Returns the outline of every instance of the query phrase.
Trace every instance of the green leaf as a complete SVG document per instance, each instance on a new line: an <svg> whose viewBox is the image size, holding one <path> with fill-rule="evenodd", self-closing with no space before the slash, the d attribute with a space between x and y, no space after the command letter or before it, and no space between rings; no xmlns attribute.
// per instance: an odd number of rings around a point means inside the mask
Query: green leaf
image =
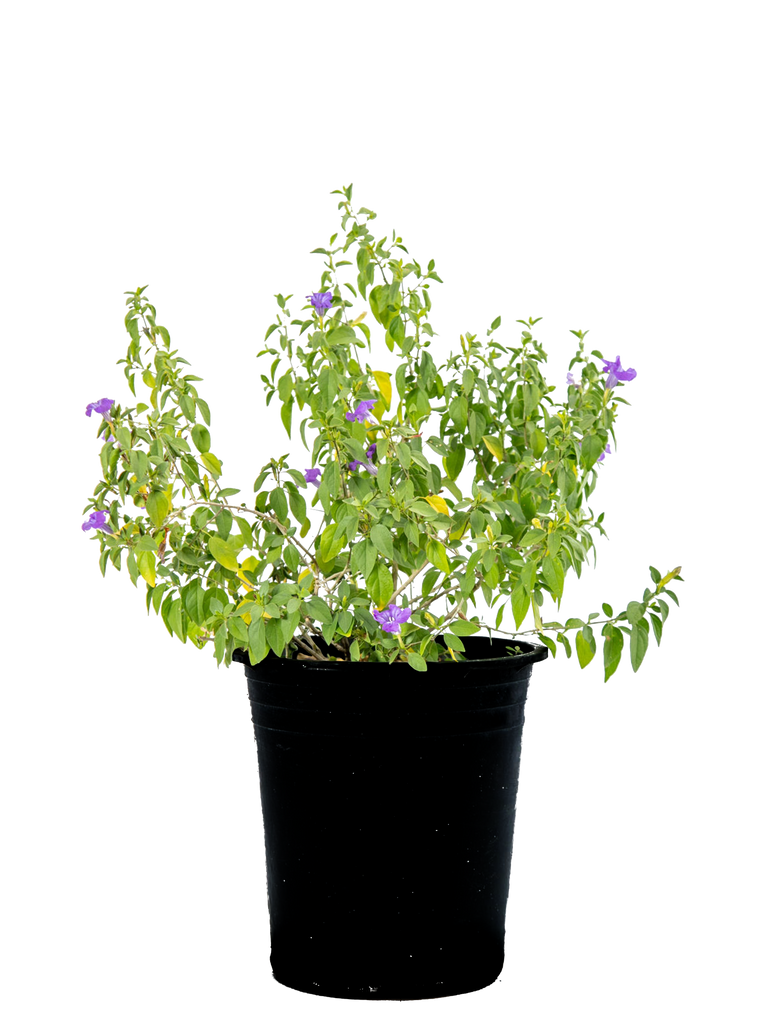
<svg viewBox="0 0 768 1024"><path fill-rule="evenodd" d="M658 584L661 578L660 572L653 566L649 566L650 573L655 584Z"/></svg>
<svg viewBox="0 0 768 1024"><path fill-rule="evenodd" d="M288 494L288 498L292 514L298 523L303 523L306 518L306 500L296 489L289 489Z"/></svg>
<svg viewBox="0 0 768 1024"><path fill-rule="evenodd" d="M558 633L555 638L562 648L563 656L567 662L572 662L573 658L573 647L571 646L570 639L566 633Z"/></svg>
<svg viewBox="0 0 768 1024"><path fill-rule="evenodd" d="M581 460L585 469L589 469L595 464L605 447L605 442L596 434L589 434L583 438L581 452Z"/></svg>
<svg viewBox="0 0 768 1024"><path fill-rule="evenodd" d="M391 574L382 562L377 562L373 571L366 579L366 585L368 592L379 611L383 610L389 603L394 591L394 587Z"/></svg>
<svg viewBox="0 0 768 1024"><path fill-rule="evenodd" d="M557 649L556 644L551 638L542 633L537 634L539 640L549 649L552 654L553 658L555 658Z"/></svg>
<svg viewBox="0 0 768 1024"><path fill-rule="evenodd" d="M353 328L345 324L342 324L330 330L327 335L327 342L329 346L337 345L342 342L353 343L357 337Z"/></svg>
<svg viewBox="0 0 768 1024"><path fill-rule="evenodd" d="M241 533L246 543L246 547L251 548L253 547L253 530L249 521L241 515L236 515L234 518L240 528Z"/></svg>
<svg viewBox="0 0 768 1024"><path fill-rule="evenodd" d="M457 429L463 434L467 427L468 407L467 399L462 395L458 395L454 397L449 406L448 411L450 417Z"/></svg>
<svg viewBox="0 0 768 1024"><path fill-rule="evenodd" d="M374 287L369 294L369 301L372 313L376 319L385 329L390 327L400 307L399 284L395 280L387 284ZM393 338L402 330L402 321L397 317L401 324L390 332Z"/></svg>
<svg viewBox="0 0 768 1024"><path fill-rule="evenodd" d="M208 539L208 549L213 558L224 567L236 572L239 567L234 547L229 543L217 535L211 535Z"/></svg>
<svg viewBox="0 0 768 1024"><path fill-rule="evenodd" d="M443 638L445 643L448 648L461 652L465 651L464 645L460 638L451 632L443 633Z"/></svg>
<svg viewBox="0 0 768 1024"><path fill-rule="evenodd" d="M604 681L606 682L615 671L620 661L623 645L623 633L619 628L609 623L604 626L603 635L605 637L604 646L604 660L605 676Z"/></svg>
<svg viewBox="0 0 768 1024"><path fill-rule="evenodd" d="M327 604L319 596L312 596L305 600L306 605L312 618L324 624L329 624L332 620L333 616Z"/></svg>
<svg viewBox="0 0 768 1024"><path fill-rule="evenodd" d="M639 623L633 624L630 639L630 653L632 668L636 672L640 666L647 650L649 639L648 628L643 628L643 624Z"/></svg>
<svg viewBox="0 0 768 1024"><path fill-rule="evenodd" d="M158 543L154 538L147 534L142 537L137 538L133 546L133 550L137 553L140 551L150 551L154 554L158 551Z"/></svg>
<svg viewBox="0 0 768 1024"><path fill-rule="evenodd" d="M171 508L171 504L167 496L161 491L156 491L151 493L147 501L146 508L152 523L157 527L161 527Z"/></svg>
<svg viewBox="0 0 768 1024"><path fill-rule="evenodd" d="M291 395L287 402L284 403L281 408L281 420L289 438L291 437L291 425L292 411L294 403L294 397Z"/></svg>
<svg viewBox="0 0 768 1024"><path fill-rule="evenodd" d="M582 669L591 662L596 652L596 644L590 627L590 637L588 640L585 631L589 627L585 627L576 634L575 641L576 651L579 663Z"/></svg>
<svg viewBox="0 0 768 1024"><path fill-rule="evenodd" d="M266 620L265 629L267 643L272 650L278 657L282 655L285 645L285 641L283 633L282 622L281 618L271 618Z"/></svg>
<svg viewBox="0 0 768 1024"><path fill-rule="evenodd" d="M460 445L452 451L447 457L443 459L443 463L447 476L453 480L457 479L463 467L465 459L465 448Z"/></svg>
<svg viewBox="0 0 768 1024"><path fill-rule="evenodd" d="M195 407L194 402L187 394L181 394L178 399L180 407L185 417L190 421L194 421L195 417Z"/></svg>
<svg viewBox="0 0 768 1024"><path fill-rule="evenodd" d="M653 639L658 650L662 649L662 645L664 638L664 624L657 615L654 615L652 611L648 611L648 616L653 634Z"/></svg>
<svg viewBox="0 0 768 1024"><path fill-rule="evenodd" d="M296 572L300 564L300 558L297 549L291 544L289 543L285 545L283 552L283 559L287 567L292 574Z"/></svg>
<svg viewBox="0 0 768 1024"><path fill-rule="evenodd" d="M215 517L215 521L218 532L222 539L228 540L230 535L233 519L233 517L229 509L223 508L218 511Z"/></svg>
<svg viewBox="0 0 768 1024"><path fill-rule="evenodd" d="M393 348L389 344L389 339L401 346L405 338L405 327L402 318L398 315L394 315L388 325L385 341L392 352Z"/></svg>
<svg viewBox="0 0 768 1024"><path fill-rule="evenodd" d="M204 600L205 594L199 579L195 578L183 592L184 608L192 622L202 627L205 621Z"/></svg>
<svg viewBox="0 0 768 1024"><path fill-rule="evenodd" d="M192 484L201 485L201 480L196 463L190 458L180 458L181 469L180 472L191 492Z"/></svg>
<svg viewBox="0 0 768 1024"><path fill-rule="evenodd" d="M602 603L602 609L607 618L613 618L613 611L611 606L606 603Z"/></svg>
<svg viewBox="0 0 768 1024"><path fill-rule="evenodd" d="M201 424L195 424L192 428L191 433L192 439L199 452L206 453L210 451L211 438L210 433L206 427Z"/></svg>
<svg viewBox="0 0 768 1024"><path fill-rule="evenodd" d="M281 487L276 487L270 492L269 501L269 505L279 520L284 523L288 518L288 504L285 493Z"/></svg>
<svg viewBox="0 0 768 1024"><path fill-rule="evenodd" d="M409 653L407 656L408 664L415 670L421 672L427 672L427 663L423 657L415 653Z"/></svg>
<svg viewBox="0 0 768 1024"><path fill-rule="evenodd" d="M171 606L168 615L168 624L175 635L186 644L186 635L183 629L182 612L181 599L175 598Z"/></svg>
<svg viewBox="0 0 768 1024"><path fill-rule="evenodd" d="M129 311L125 319L125 325L133 341L137 343L139 342L139 326L136 317L133 316L133 311Z"/></svg>
<svg viewBox="0 0 768 1024"><path fill-rule="evenodd" d="M391 560L395 560L395 555L392 536L389 529L380 524L375 524L371 529L370 534L370 538L377 550L387 558Z"/></svg>
<svg viewBox="0 0 768 1024"><path fill-rule="evenodd" d="M217 479L221 474L222 466L220 461L216 456L209 452L200 454L200 460L208 471Z"/></svg>
<svg viewBox="0 0 768 1024"><path fill-rule="evenodd" d="M540 401L541 397L541 393L537 385L530 383L523 384L524 406L523 416L526 420L530 419L533 413Z"/></svg>
<svg viewBox="0 0 768 1024"><path fill-rule="evenodd" d="M224 608L227 603L227 595L225 591L218 587L209 587L204 593L204 613L206 618L219 612Z"/></svg>
<svg viewBox="0 0 768 1024"><path fill-rule="evenodd" d="M513 518L517 522L524 525L528 522L522 509L518 503L512 500L506 499L499 503L505 512Z"/></svg>
<svg viewBox="0 0 768 1024"><path fill-rule="evenodd" d="M289 395L293 395L293 375L290 367L282 373L278 379L278 398L283 402L288 400Z"/></svg>
<svg viewBox="0 0 768 1024"><path fill-rule="evenodd" d="M546 531L536 528L532 528L526 532L519 542L519 545L523 547L528 547L540 543L546 536Z"/></svg>
<svg viewBox="0 0 768 1024"><path fill-rule="evenodd" d="M151 596L152 607L157 615L160 610L160 604L163 595L167 589L167 584L164 583L149 590L148 591L148 600ZM149 612L149 599L148 601L147 608Z"/></svg>
<svg viewBox="0 0 768 1024"><path fill-rule="evenodd" d="M131 472L135 474L139 483L143 481L147 474L148 470L148 458L145 452L137 450L131 450L129 456Z"/></svg>
<svg viewBox="0 0 768 1024"><path fill-rule="evenodd" d="M199 398L197 398L196 401L197 406L200 410L203 416L205 423L210 426L211 419L210 414L209 408L206 402Z"/></svg>
<svg viewBox="0 0 768 1024"><path fill-rule="evenodd" d="M248 643L248 629L242 617L239 615L233 615L227 620L228 630L229 634L242 643Z"/></svg>
<svg viewBox="0 0 768 1024"><path fill-rule="evenodd" d="M450 567L444 545L439 541L434 539L427 540L426 553L427 558L432 564L445 573L450 573Z"/></svg>
<svg viewBox="0 0 768 1024"><path fill-rule="evenodd" d="M224 621L217 629L215 633L214 646L215 655L217 663L220 664L224 656L227 638L227 629L226 624Z"/></svg>
<svg viewBox="0 0 768 1024"><path fill-rule="evenodd" d="M322 562L326 563L330 563L344 546L346 540L342 524L330 523L323 531L320 538L319 554Z"/></svg>
<svg viewBox="0 0 768 1024"><path fill-rule="evenodd" d="M546 448L547 441L546 436L540 428L536 427L532 432L531 445L532 455L537 459L542 456Z"/></svg>
<svg viewBox="0 0 768 1024"><path fill-rule="evenodd" d="M632 600L627 602L625 609L630 622L633 626L640 621L643 616L643 604L634 597Z"/></svg>
<svg viewBox="0 0 768 1024"><path fill-rule="evenodd" d="M157 325L156 328L157 332L162 338L165 343L166 348L170 348L170 335L167 329L163 326ZM202 378L195 377L191 379L202 380Z"/></svg>
<svg viewBox="0 0 768 1024"><path fill-rule="evenodd" d="M436 582L440 575L440 570L431 567L426 573L422 579L422 599L426 598L431 592Z"/></svg>
<svg viewBox="0 0 768 1024"><path fill-rule="evenodd" d="M249 658L252 665L261 661L266 657L269 648L267 643L266 636L265 622L262 617L252 619L248 629L248 638Z"/></svg>
<svg viewBox="0 0 768 1024"><path fill-rule="evenodd" d="M546 582L556 597L561 598L563 593L564 577L564 569L558 557L547 554L543 560L542 565L542 573Z"/></svg>
<svg viewBox="0 0 768 1024"><path fill-rule="evenodd" d="M512 591L511 600L513 614L516 626L519 629L527 614L530 606L530 595L521 581Z"/></svg>

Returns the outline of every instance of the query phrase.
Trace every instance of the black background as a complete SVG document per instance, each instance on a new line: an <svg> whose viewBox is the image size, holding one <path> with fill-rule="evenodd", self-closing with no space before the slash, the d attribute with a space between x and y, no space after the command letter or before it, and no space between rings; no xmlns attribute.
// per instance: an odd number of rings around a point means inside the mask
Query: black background
<svg viewBox="0 0 768 1024"><path fill-rule="evenodd" d="M624 391L637 403L620 420L621 455L608 461L593 506L606 509L612 545L600 541L600 568L567 585L565 611L582 614L611 599L620 608L647 583L646 562L665 567L692 555L683 512L689 480L680 470L681 435L672 433L672 383L686 390L689 352L678 323L651 315L646 289L631 275L621 281L606 252L597 253L603 272L591 273L565 227L536 240L536 214L520 213L502 179L477 186L457 174L450 201L433 199L433 186L336 160L298 176L273 175L209 191L201 181L194 204L175 199L173 181L157 181L147 193L147 218L93 227L94 254L79 286L87 297L88 343L72 375L75 459L70 473L74 519L98 472L92 422L80 419L82 403L105 392L129 400L113 359L124 351L121 290L146 281L176 344L208 379L200 388L212 402L214 450L226 460L224 483L240 483L247 503L251 479L262 460L292 445L297 466L307 461L297 441L287 443L273 408L265 412L256 374L267 365L251 358L273 309L269 293L281 289L301 295L317 284L320 257L304 255L338 225L329 188L355 176L356 201L379 209L378 234L395 224L421 261L434 254L447 285L433 290L437 356L467 327L479 332L499 310L507 321L501 339L517 341L512 316L544 309L548 319L536 330L552 353L549 377L560 384L572 341L564 332L569 325L592 325L590 342L640 368L640 379ZM113 572L103 584L96 575L95 553L73 525L77 627L65 641L65 650L82 668L60 711L72 724L57 796L67 807L69 874L61 912L87 933L87 971L118 992L125 1008L195 1008L225 1015L237 1009L291 1009L306 1000L276 988L266 976L266 936L256 784L243 681L239 671L215 673L211 656L168 640L158 621L144 621L141 596ZM663 652L651 648L643 674L633 678L627 664L608 687L600 686L599 661L586 675L561 659L538 670L529 708L506 981L466 1004L479 1010L509 1005L526 980L541 978L541 1006L579 1006L598 998L606 974L640 998L649 971L658 985L673 969L665 923L672 901L670 830L675 828L674 796L660 790L655 766L675 757L676 738L665 724L665 702L682 683L691 612L673 611ZM392 366L376 328L374 366ZM684 768L672 784L685 790Z"/></svg>

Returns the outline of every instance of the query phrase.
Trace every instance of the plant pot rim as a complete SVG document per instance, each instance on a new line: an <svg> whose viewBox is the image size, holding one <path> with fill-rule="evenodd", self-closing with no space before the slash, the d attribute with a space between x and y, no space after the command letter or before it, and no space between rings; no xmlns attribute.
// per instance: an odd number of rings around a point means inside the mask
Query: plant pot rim
<svg viewBox="0 0 768 1024"><path fill-rule="evenodd" d="M507 665L516 669L545 660L549 654L548 647L523 641L514 641L499 637L476 635L461 637L465 645L464 661L455 662L450 659L440 662L427 662L427 674L435 667L449 666L454 670L463 666L470 668L489 664L500 667ZM409 669L414 676L424 675L415 671L405 662L355 662L342 659L324 662L277 657L271 649L261 664L301 666L312 671L351 672L360 670ZM473 653L479 654L478 645L487 650L493 648L503 651L506 646L518 646L522 648L522 654L483 654L477 657L467 657ZM247 650L237 647L232 653L232 660L250 669L258 669L259 665L251 666ZM434 637L442 646L443 634ZM317 641L327 651L327 647L322 640Z"/></svg>

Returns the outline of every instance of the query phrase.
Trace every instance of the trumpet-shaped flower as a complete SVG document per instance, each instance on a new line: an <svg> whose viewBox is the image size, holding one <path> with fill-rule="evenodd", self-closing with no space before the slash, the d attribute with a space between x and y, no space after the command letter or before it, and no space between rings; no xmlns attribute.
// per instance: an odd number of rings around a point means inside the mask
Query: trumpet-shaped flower
<svg viewBox="0 0 768 1024"><path fill-rule="evenodd" d="M376 403L376 399L361 401L353 411L345 413L345 418L349 421L353 421L363 423L372 408Z"/></svg>
<svg viewBox="0 0 768 1024"><path fill-rule="evenodd" d="M388 607L383 611L373 610L373 618L380 624L383 630L389 633L400 633L401 625L411 616L411 610L408 608L398 608L394 603L390 603Z"/></svg>
<svg viewBox="0 0 768 1024"><path fill-rule="evenodd" d="M310 295L306 296L317 313L322 317L331 306L333 295L328 292L317 292Z"/></svg>
<svg viewBox="0 0 768 1024"><path fill-rule="evenodd" d="M93 403L87 405L85 414L90 417L93 411L109 420L109 411L114 403L114 400L104 398Z"/></svg>
<svg viewBox="0 0 768 1024"><path fill-rule="evenodd" d="M620 358L618 355L614 362L603 359L604 365L602 372L608 373L608 377L606 381L606 389L610 389L614 387L618 381L630 381L636 377L636 370L631 368L626 370L622 369Z"/></svg>
<svg viewBox="0 0 768 1024"><path fill-rule="evenodd" d="M305 482L312 483L319 488L319 477L321 472L319 468L305 469Z"/></svg>
<svg viewBox="0 0 768 1024"><path fill-rule="evenodd" d="M604 450L596 462L602 462L604 459L606 454L612 454L609 442Z"/></svg>
<svg viewBox="0 0 768 1024"><path fill-rule="evenodd" d="M107 516L107 512L103 510L97 510L92 513L87 521L81 525L83 532L92 529L99 529L106 533L112 534L114 532L110 527L106 525Z"/></svg>

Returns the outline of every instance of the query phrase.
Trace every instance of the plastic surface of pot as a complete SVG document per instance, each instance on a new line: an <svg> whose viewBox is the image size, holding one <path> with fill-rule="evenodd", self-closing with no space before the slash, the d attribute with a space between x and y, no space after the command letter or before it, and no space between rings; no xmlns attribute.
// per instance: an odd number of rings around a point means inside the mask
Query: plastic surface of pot
<svg viewBox="0 0 768 1024"><path fill-rule="evenodd" d="M427 673L418 673L405 663L310 662L270 657L252 667L245 651L235 651L235 660L245 665L256 740L265 834L273 974L278 982L300 991L345 998L407 1000L446 996L477 990L491 984L501 973L525 698L533 664L547 657L546 647L520 643L523 655L507 656L507 641L476 636L464 638L466 662L428 663Z"/></svg>

